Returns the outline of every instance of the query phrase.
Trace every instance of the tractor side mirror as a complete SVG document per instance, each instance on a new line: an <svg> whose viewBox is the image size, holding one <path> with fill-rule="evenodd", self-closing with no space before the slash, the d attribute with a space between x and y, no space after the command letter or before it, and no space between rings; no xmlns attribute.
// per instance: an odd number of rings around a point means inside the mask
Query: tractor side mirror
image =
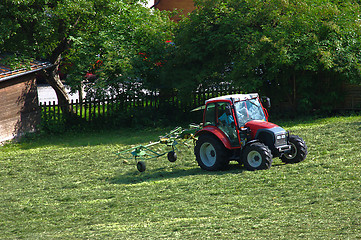
<svg viewBox="0 0 361 240"><path fill-rule="evenodd" d="M269 109L271 106L271 102L270 98L266 97L262 97L262 103L265 108Z"/></svg>

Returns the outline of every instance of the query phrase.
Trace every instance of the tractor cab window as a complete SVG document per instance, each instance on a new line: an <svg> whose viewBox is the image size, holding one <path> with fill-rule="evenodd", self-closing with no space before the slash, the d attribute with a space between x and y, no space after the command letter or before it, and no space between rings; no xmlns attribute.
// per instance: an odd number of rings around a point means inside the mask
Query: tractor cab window
<svg viewBox="0 0 361 240"><path fill-rule="evenodd" d="M235 103L236 113L239 123L240 127L241 126L245 125L248 121L255 120L261 120L266 121L266 117L264 113L263 109L257 97L253 99L250 99L238 102Z"/></svg>
<svg viewBox="0 0 361 240"><path fill-rule="evenodd" d="M230 104L226 102L222 103L218 103L217 105L218 113L218 128L222 130L229 139L232 146L234 147L239 146L238 134L237 133L235 122L232 112Z"/></svg>
<svg viewBox="0 0 361 240"><path fill-rule="evenodd" d="M209 104L208 104L206 109L204 122L204 126L211 125L216 126L216 105L215 103L211 103Z"/></svg>
<svg viewBox="0 0 361 240"><path fill-rule="evenodd" d="M230 104L227 102L218 102L216 103L211 103L207 104L205 115L204 124L204 126L208 126L211 125L217 127L222 131L223 131L230 141L231 145L234 147L238 147L239 145L239 141L236 127L235 123Z"/></svg>

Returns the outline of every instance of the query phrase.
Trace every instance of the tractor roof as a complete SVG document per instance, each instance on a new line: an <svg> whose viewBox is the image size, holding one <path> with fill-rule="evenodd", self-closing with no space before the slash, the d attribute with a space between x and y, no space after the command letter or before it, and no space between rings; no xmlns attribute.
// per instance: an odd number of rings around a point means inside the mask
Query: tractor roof
<svg viewBox="0 0 361 240"><path fill-rule="evenodd" d="M215 101L219 101L223 100L230 101L240 101L249 99L256 98L258 97L258 93L251 93L249 94L235 94L222 96L209 99L205 101L205 103Z"/></svg>

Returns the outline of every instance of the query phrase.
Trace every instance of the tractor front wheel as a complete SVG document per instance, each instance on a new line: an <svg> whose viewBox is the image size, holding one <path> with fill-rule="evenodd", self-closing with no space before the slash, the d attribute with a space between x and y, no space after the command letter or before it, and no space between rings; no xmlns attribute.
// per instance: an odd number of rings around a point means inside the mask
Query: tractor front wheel
<svg viewBox="0 0 361 240"><path fill-rule="evenodd" d="M252 171L257 170L268 169L271 167L272 163L272 155L270 149L264 144L259 142L255 142L250 144L246 146L245 147L242 153L242 161L246 169Z"/></svg>
<svg viewBox="0 0 361 240"><path fill-rule="evenodd" d="M214 136L208 134L204 134L198 137L194 151L198 164L202 169L210 171L221 170L227 167L229 162L229 158L228 149L225 148L221 141Z"/></svg>
<svg viewBox="0 0 361 240"><path fill-rule="evenodd" d="M177 160L177 156L176 152L172 151L170 151L169 153L168 151L167 157L170 162L175 162Z"/></svg>
<svg viewBox="0 0 361 240"><path fill-rule="evenodd" d="M283 163L297 163L303 161L306 157L308 153L306 144L302 138L296 135L290 135L288 140L290 145L291 145L291 150L280 157Z"/></svg>

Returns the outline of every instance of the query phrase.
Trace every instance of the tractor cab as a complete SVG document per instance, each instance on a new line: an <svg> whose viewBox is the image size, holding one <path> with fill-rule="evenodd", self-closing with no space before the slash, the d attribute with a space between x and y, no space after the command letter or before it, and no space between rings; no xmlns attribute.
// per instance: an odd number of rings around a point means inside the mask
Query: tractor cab
<svg viewBox="0 0 361 240"><path fill-rule="evenodd" d="M205 108L203 125L206 129L218 135L224 134L228 138L229 142L224 142L226 147L230 149L234 148L238 148L245 144L247 140L247 129L246 124L251 121L257 121L261 125L265 125L259 122L267 123L268 119L268 115L267 110L263 107L257 94L239 94L235 95L229 95L210 99L206 101L206 106Z"/></svg>
<svg viewBox="0 0 361 240"><path fill-rule="evenodd" d="M257 93L251 94L237 94L218 97L207 100L204 111L203 120L203 128L197 132L198 140L195 147L195 153L198 163L203 169L210 170L216 170L225 166L231 160L236 160L245 165L247 169L252 170L270 168L273 157L280 157L286 162L290 163L302 161L306 157L307 151L305 143L297 136L290 136L287 131L275 124L268 122L268 112L263 106ZM217 160L217 147L222 154L222 160ZM270 101L266 98L265 104L270 106ZM299 148L300 142L304 147Z"/></svg>

